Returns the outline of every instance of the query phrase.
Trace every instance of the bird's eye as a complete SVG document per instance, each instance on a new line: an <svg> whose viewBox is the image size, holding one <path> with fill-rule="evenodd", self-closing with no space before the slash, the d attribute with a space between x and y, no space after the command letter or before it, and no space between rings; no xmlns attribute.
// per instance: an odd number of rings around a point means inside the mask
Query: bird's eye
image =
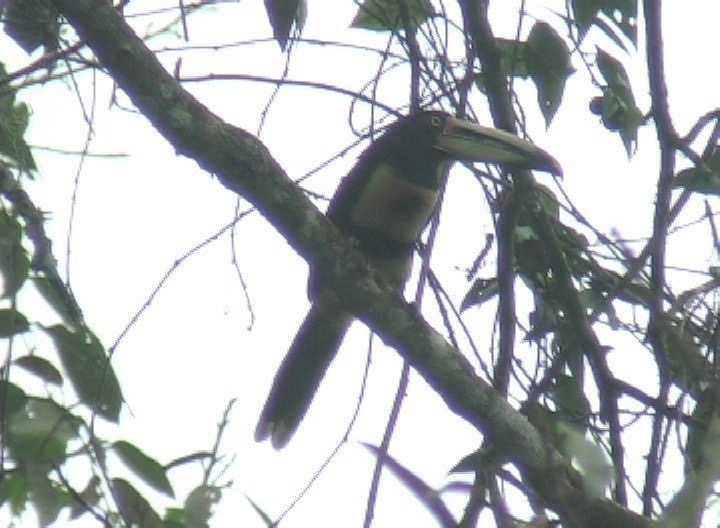
<svg viewBox="0 0 720 528"><path fill-rule="evenodd" d="M436 127L441 125L441 118L438 116L432 116L430 120L431 124L431 125L436 126Z"/></svg>

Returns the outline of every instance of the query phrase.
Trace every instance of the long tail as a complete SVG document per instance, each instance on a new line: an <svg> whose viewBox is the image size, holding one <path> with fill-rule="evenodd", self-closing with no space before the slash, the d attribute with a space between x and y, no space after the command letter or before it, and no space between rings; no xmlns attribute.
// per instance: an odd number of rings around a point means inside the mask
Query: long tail
<svg viewBox="0 0 720 528"><path fill-rule="evenodd" d="M336 303L316 301L311 307L277 373L255 430L255 441L262 441L270 437L274 449L281 449L288 443L308 409L316 391L330 363L337 353L339 346L353 319L352 315L348 313Z"/></svg>

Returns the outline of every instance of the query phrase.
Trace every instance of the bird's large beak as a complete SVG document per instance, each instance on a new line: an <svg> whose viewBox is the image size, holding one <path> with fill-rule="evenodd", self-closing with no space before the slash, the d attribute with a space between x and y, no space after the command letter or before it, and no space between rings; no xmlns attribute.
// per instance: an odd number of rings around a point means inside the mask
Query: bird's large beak
<svg viewBox="0 0 720 528"><path fill-rule="evenodd" d="M531 143L507 132L501 130L485 127L460 119L447 117L445 129L436 139L435 147L460 160L504 164L510 166L546 171L558 177L562 177L562 168L556 159L547 152Z"/></svg>

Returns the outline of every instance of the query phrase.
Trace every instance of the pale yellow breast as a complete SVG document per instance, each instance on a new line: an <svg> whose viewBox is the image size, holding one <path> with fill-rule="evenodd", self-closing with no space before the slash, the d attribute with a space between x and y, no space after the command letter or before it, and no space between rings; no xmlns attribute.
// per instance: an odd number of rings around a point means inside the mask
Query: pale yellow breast
<svg viewBox="0 0 720 528"><path fill-rule="evenodd" d="M436 204L437 195L435 191L414 185L394 175L391 169L387 166L382 166L373 172L370 180L364 188L359 201L353 209L350 219L353 224L363 227L379 231L399 241L410 243L416 240L423 229Z"/></svg>

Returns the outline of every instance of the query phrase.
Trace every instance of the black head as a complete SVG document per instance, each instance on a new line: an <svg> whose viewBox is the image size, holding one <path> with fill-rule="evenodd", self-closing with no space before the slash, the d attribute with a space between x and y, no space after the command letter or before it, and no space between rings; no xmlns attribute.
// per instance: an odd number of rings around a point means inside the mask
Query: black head
<svg viewBox="0 0 720 528"><path fill-rule="evenodd" d="M390 166L398 176L423 186L436 189L439 183L438 179L443 163L449 160L451 156L445 151L436 148L438 138L444 133L448 119L452 119L450 115L439 111L426 111L400 119L386 128L382 136L375 141L361 156L363 162L369 165L376 165L385 164Z"/></svg>

